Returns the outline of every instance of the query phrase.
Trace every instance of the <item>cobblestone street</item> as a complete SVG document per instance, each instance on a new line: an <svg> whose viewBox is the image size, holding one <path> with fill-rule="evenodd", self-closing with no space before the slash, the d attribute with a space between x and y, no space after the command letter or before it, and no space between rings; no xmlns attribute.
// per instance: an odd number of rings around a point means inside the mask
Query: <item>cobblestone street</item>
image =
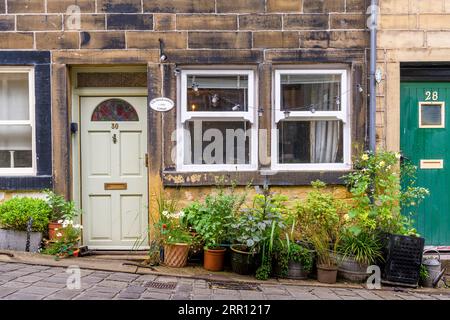
<svg viewBox="0 0 450 320"><path fill-rule="evenodd" d="M67 282L69 275L65 268L30 265L15 263L0 263L0 299L5 300L92 300L131 299L216 300L350 300L450 300L450 293L424 293L417 290L376 290L333 288L328 287L262 284L254 285L246 284L238 288L223 288L222 284L207 281L173 277L87 270L81 270L81 289L67 289Z"/></svg>

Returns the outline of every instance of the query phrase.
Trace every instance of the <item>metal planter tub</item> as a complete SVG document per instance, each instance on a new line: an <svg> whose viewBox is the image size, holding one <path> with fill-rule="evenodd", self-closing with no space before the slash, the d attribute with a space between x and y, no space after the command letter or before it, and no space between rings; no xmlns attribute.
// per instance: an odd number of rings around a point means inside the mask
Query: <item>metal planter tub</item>
<svg viewBox="0 0 450 320"><path fill-rule="evenodd" d="M368 265L359 263L353 258L351 257L338 256L338 278L346 280L352 282L362 282L366 281L369 276L367 269Z"/></svg>
<svg viewBox="0 0 450 320"><path fill-rule="evenodd" d="M27 243L27 232L25 231L8 230L4 229L0 229L0 249L5 250L26 251ZM29 247L29 252L37 252L41 246L42 238L43 236L41 232L30 232Z"/></svg>

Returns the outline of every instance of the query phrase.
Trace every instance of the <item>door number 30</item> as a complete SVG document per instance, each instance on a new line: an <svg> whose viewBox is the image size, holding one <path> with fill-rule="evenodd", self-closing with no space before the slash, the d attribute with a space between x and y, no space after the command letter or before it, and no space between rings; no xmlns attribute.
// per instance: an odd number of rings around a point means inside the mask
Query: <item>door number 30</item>
<svg viewBox="0 0 450 320"><path fill-rule="evenodd" d="M112 123L111 128L114 129L119 129L119 124L117 123Z"/></svg>
<svg viewBox="0 0 450 320"><path fill-rule="evenodd" d="M425 100L428 101L437 101L439 98L439 93L436 91L426 91L425 94Z"/></svg>

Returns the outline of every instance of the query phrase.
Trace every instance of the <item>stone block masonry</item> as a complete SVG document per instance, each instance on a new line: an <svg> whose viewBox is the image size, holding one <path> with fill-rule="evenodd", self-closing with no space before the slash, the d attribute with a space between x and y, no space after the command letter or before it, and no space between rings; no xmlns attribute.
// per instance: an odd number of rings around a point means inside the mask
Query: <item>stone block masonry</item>
<svg viewBox="0 0 450 320"><path fill-rule="evenodd" d="M157 41L161 36L168 44L169 49L251 49L322 48L327 47L344 48L349 44L353 47L363 48L367 46L365 31L365 0L242 0L238 1L218 0L15 0L0 0L0 31L2 31L0 49L28 49L51 50L84 49L154 49L159 47ZM72 24L74 16L67 8L76 5L80 11L79 26ZM424 17L421 23L431 25L435 23Z"/></svg>

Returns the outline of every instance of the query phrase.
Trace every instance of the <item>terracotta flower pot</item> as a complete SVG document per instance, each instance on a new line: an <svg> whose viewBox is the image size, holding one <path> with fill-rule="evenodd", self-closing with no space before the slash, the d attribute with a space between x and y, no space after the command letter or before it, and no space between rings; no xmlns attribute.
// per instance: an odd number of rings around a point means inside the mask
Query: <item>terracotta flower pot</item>
<svg viewBox="0 0 450 320"><path fill-rule="evenodd" d="M321 265L317 265L317 278L319 282L323 283L332 284L336 283L337 279L338 266Z"/></svg>
<svg viewBox="0 0 450 320"><path fill-rule="evenodd" d="M62 232L62 224L60 223L55 222L51 222L48 224L48 228L49 240L55 240L57 239L56 234L60 232Z"/></svg>
<svg viewBox="0 0 450 320"><path fill-rule="evenodd" d="M190 245L185 243L179 243L175 244L170 244L164 245L164 263L166 266L178 268L185 267L187 263L188 254L189 254Z"/></svg>
<svg viewBox="0 0 450 320"><path fill-rule="evenodd" d="M224 267L224 260L226 249L224 248L206 249L205 247L204 254L204 268L209 271L222 271Z"/></svg>

